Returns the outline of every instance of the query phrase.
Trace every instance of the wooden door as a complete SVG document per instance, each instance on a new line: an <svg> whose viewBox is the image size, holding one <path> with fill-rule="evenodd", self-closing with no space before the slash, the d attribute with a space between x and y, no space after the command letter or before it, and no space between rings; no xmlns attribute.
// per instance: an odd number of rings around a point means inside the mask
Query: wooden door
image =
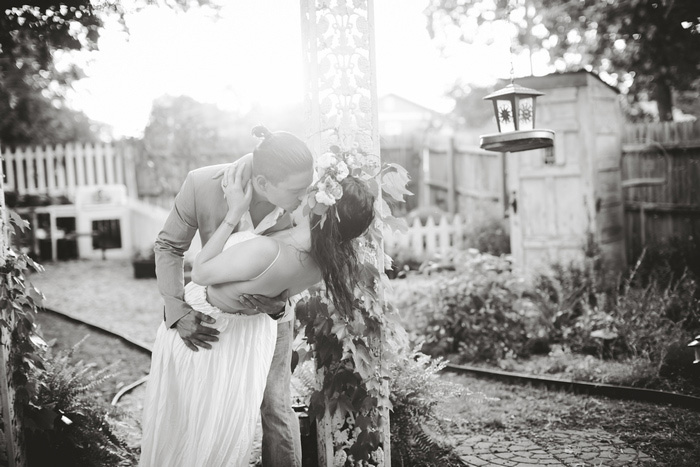
<svg viewBox="0 0 700 467"><path fill-rule="evenodd" d="M511 232L511 248L517 268L528 277L554 262L567 263L582 256L587 232L592 231L591 223L595 216L595 209L590 181L590 167L586 159L586 140L579 124L580 110L578 104L582 88L571 87L559 89L550 89L538 104L538 127L555 130L555 142L553 148L507 154L508 197Z"/></svg>

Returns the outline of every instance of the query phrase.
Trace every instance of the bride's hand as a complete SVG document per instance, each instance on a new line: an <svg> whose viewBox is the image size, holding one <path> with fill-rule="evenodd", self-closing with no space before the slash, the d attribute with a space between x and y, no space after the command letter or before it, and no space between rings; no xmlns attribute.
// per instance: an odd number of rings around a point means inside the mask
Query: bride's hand
<svg viewBox="0 0 700 467"><path fill-rule="evenodd" d="M250 180L244 183L243 178L243 173L244 169L243 164L239 164L235 169L230 182L228 182L224 179L222 186L228 206L228 213L227 217L232 218L237 222L244 213L248 211L252 196L253 191L252 184Z"/></svg>

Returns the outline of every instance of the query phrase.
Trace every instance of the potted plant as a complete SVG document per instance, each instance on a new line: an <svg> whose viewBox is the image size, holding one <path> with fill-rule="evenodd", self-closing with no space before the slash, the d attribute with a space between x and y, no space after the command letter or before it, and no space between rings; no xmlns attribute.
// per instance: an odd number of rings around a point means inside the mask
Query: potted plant
<svg viewBox="0 0 700 467"><path fill-rule="evenodd" d="M134 278L140 279L141 278L156 278L155 259L154 247L152 245L139 249L135 252L132 258L132 262L134 274Z"/></svg>

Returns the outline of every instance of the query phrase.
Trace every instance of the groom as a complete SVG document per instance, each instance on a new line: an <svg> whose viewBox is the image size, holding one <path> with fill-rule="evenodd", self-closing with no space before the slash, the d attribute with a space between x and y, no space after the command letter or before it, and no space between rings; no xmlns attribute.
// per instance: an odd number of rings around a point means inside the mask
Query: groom
<svg viewBox="0 0 700 467"><path fill-rule="evenodd" d="M218 331L206 325L215 322L213 318L192 309L184 300L183 255L188 249L197 230L204 246L226 216L227 206L221 186L227 182L228 171L222 181L218 176L227 165L206 166L190 172L176 197L174 206L156 240L155 251L158 287L165 301L164 316L166 326L176 328L185 345L193 351L210 348L216 344ZM252 178L253 194L248 214L243 216L235 231L250 230L260 234L267 234L292 227L290 212L297 208L313 177L313 157L307 146L298 137L286 132L270 132L263 128L261 132L265 138L253 151L234 164L246 164L246 175ZM262 457L263 467L292 467L301 465L301 448L298 421L291 407L290 384L294 313L290 306L285 307L285 293L277 297L245 296L240 299L244 306L267 313L278 321L278 336L261 408L261 415L263 431Z"/></svg>

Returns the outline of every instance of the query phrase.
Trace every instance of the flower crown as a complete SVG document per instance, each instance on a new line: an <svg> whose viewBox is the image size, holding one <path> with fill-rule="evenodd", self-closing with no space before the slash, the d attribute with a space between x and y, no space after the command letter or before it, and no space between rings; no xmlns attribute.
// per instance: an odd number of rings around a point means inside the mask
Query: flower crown
<svg viewBox="0 0 700 467"><path fill-rule="evenodd" d="M378 158L359 149L359 145L355 144L350 150L342 150L336 146L331 146L330 150L317 158L315 172L315 180L307 190L306 203L303 209L303 213L306 217L312 213L321 216L319 223L322 228L329 211L343 195L343 190L340 184L346 177L352 176L365 181L376 176L380 168L380 162ZM336 209L335 216L340 220Z"/></svg>

